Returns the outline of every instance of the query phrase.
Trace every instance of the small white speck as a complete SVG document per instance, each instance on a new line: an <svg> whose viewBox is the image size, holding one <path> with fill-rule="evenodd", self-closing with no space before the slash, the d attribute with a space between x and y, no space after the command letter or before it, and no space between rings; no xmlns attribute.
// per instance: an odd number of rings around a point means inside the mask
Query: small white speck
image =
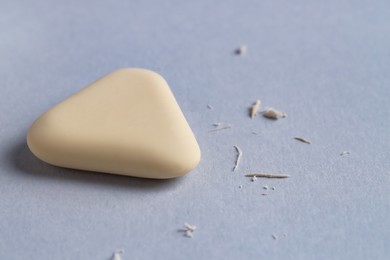
<svg viewBox="0 0 390 260"><path fill-rule="evenodd" d="M252 183L253 182L257 181L257 177L255 176L254 175L251 179Z"/></svg>
<svg viewBox="0 0 390 260"><path fill-rule="evenodd" d="M196 226L186 223L184 223L184 227L186 230L190 230L192 232L196 230Z"/></svg>
<svg viewBox="0 0 390 260"><path fill-rule="evenodd" d="M118 251L114 252L112 259L115 260L122 260L122 255L124 254L124 250L116 250Z"/></svg>
<svg viewBox="0 0 390 260"><path fill-rule="evenodd" d="M264 190L268 190L268 186L266 185L264 186L263 187Z"/></svg>
<svg viewBox="0 0 390 260"><path fill-rule="evenodd" d="M344 152L340 153L340 156L343 156L349 154L351 153L348 151L342 151Z"/></svg>
<svg viewBox="0 0 390 260"><path fill-rule="evenodd" d="M195 225L187 224L189 223L184 223L184 229L180 230L184 232L184 236L189 237L187 238L192 238L193 236L193 234L197 227Z"/></svg>
<svg viewBox="0 0 390 260"><path fill-rule="evenodd" d="M237 186L240 188L238 189L242 189L243 186L241 185Z"/></svg>
<svg viewBox="0 0 390 260"><path fill-rule="evenodd" d="M192 238L193 236L193 232L190 230L188 230L185 232L185 236L189 238Z"/></svg>

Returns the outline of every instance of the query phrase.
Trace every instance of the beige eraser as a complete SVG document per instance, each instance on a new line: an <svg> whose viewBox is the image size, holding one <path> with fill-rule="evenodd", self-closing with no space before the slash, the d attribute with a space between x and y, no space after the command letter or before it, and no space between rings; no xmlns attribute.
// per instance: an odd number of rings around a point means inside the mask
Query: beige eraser
<svg viewBox="0 0 390 260"><path fill-rule="evenodd" d="M32 153L40 159L50 164L63 167L116 174L148 178L172 178L181 176L195 168L200 161L200 150L194 135L172 93L166 81L157 73L143 69L120 69L98 80L52 108L35 121L28 132L27 142Z"/></svg>

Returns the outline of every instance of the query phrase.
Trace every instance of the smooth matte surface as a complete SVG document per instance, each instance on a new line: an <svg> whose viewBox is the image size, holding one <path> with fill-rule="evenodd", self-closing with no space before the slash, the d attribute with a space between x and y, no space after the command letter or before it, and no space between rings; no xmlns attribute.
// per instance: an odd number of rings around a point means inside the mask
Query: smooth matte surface
<svg viewBox="0 0 390 260"><path fill-rule="evenodd" d="M390 1L355 0L305 1L77 1L20 1L2 0L0 4L0 195L0 259L108 259L116 249L125 249L124 259L388 259L390 249ZM35 118L52 106L102 75L119 68L135 66L155 70L166 78L198 140L202 151L202 162L193 173L172 181L156 181L61 169L40 162L28 150L25 139L28 128ZM270 106L288 113L288 117L275 122L261 117L249 119L248 108L256 99L261 99L264 107ZM288 179L251 181L241 176L248 171L282 172L292 176ZM185 221L198 227L191 240L178 231ZM225 122L233 125L233 129L212 133L208 132L214 122ZM238 145L243 151L241 163L236 172L231 172L236 154L233 145ZM242 43L249 47L245 56L236 56L233 52ZM263 184L277 187L267 196L261 196ZM311 141L310 146L294 140L293 136L303 136ZM341 151L351 151L349 155L340 156ZM206 109L210 103L215 109Z"/></svg>
<svg viewBox="0 0 390 260"><path fill-rule="evenodd" d="M180 177L194 169L200 161L200 150L194 135L167 83L162 76L152 71L138 68L124 68L112 72L102 77L53 107L40 116L31 126L27 135L27 144L30 150L36 157L49 164L66 168L99 172L146 178L165 179Z"/></svg>

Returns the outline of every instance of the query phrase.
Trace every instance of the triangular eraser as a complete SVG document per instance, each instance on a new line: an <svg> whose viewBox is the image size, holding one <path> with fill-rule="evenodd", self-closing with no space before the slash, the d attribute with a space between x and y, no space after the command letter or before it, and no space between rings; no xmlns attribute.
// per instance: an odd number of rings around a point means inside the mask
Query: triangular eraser
<svg viewBox="0 0 390 260"><path fill-rule="evenodd" d="M113 72L98 80L52 108L36 120L30 128L27 138L28 145L33 154L42 160L53 165L70 168L148 178L172 178L181 176L195 168L200 159L200 150L194 135L187 122L167 83L159 74L145 69L123 69Z"/></svg>

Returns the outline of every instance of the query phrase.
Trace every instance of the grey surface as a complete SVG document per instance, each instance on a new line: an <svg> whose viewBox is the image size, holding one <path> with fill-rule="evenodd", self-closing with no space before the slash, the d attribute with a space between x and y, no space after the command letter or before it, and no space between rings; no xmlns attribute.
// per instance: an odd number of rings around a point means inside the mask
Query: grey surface
<svg viewBox="0 0 390 260"><path fill-rule="evenodd" d="M24 1L2 0L0 6L0 246L0 259L108 259L116 249L125 249L124 259L390 259L390 1L382 1L178 1ZM201 146L202 160L198 168L184 178L168 181L157 181L61 169L40 162L29 151L25 143L27 130L35 118L55 104L105 74L122 67L142 67L157 71L167 79ZM247 109L258 97L265 106L271 106L287 111L288 118L277 121L248 117ZM242 176L249 171L283 172L293 176L285 180L259 180L253 183ZM199 226L192 239L185 238L179 231L185 221ZM244 152L238 172L232 172L236 143ZM208 134L213 122L225 122L233 125L232 129ZM248 54L239 58L232 51L241 44L248 44ZM263 184L277 187L267 196L261 196ZM313 141L310 146L293 139L298 134ZM340 156L341 151L350 151L350 155ZM215 109L206 109L210 103Z"/></svg>

